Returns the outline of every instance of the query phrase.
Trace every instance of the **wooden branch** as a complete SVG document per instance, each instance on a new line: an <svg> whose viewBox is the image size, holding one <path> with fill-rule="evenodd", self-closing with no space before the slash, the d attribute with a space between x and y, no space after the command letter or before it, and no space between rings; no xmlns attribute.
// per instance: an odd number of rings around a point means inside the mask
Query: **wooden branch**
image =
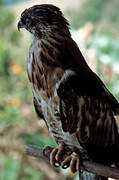
<svg viewBox="0 0 119 180"><path fill-rule="evenodd" d="M119 180L119 169L114 167L108 167L108 166L93 162L92 162L88 160L82 160L82 162L81 169L84 170L88 171L101 176L108 177ZM42 158L48 161L49 161L51 151L50 150L46 151L45 150L45 155L43 152L43 148L37 146L29 145L28 145L26 149L27 156L28 155L33 156L38 158Z"/></svg>

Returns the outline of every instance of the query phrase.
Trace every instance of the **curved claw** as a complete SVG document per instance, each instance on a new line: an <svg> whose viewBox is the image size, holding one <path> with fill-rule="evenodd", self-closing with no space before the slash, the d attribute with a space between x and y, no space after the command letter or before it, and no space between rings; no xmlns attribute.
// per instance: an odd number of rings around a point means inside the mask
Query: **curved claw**
<svg viewBox="0 0 119 180"><path fill-rule="evenodd" d="M79 157L76 153L72 153L72 158L70 166L72 172L75 173L77 171L81 171L81 167L80 166L81 162L80 155Z"/></svg>
<svg viewBox="0 0 119 180"><path fill-rule="evenodd" d="M56 155L56 160L61 162L63 158L64 153L65 154L64 150L65 152L65 148L63 143L59 145L58 151Z"/></svg>
<svg viewBox="0 0 119 180"><path fill-rule="evenodd" d="M57 158L55 158L58 151L58 148L55 148L55 150L54 148L50 154L50 163L55 167L59 167L59 164L58 166L59 162L55 159Z"/></svg>
<svg viewBox="0 0 119 180"><path fill-rule="evenodd" d="M68 168L70 165L71 159L71 155L69 156L61 163L61 167L64 169Z"/></svg>
<svg viewBox="0 0 119 180"><path fill-rule="evenodd" d="M55 168L60 167L61 164L59 163L61 162L55 161L54 167L57 167Z"/></svg>

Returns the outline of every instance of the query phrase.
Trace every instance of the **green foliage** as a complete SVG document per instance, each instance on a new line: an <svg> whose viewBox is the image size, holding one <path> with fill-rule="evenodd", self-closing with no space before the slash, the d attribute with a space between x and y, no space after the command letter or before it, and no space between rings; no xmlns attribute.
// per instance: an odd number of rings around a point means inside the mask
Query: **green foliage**
<svg viewBox="0 0 119 180"><path fill-rule="evenodd" d="M1 33L4 33L5 30L9 32L9 26L11 26L13 24L14 20L14 16L12 12L10 10L9 12L7 8L0 7L0 15L1 13L0 20L0 29Z"/></svg>
<svg viewBox="0 0 119 180"><path fill-rule="evenodd" d="M5 77L9 75L9 69L10 65L11 55L10 50L9 50L7 42L2 38L4 37L0 37L0 76L3 76L1 75L5 76Z"/></svg>
<svg viewBox="0 0 119 180"><path fill-rule="evenodd" d="M30 168L26 168L25 171L25 176L21 179L24 180L34 180L32 179L37 180L45 180L45 174L41 171L39 171L33 168L29 167Z"/></svg>
<svg viewBox="0 0 119 180"><path fill-rule="evenodd" d="M114 1L108 0L85 0L82 4L82 5L79 9L75 11L76 10L68 10L67 13L68 17L69 15L69 19L71 23L71 27L74 29L79 29L79 28L84 26L87 22L92 22L95 26L96 24L97 28L96 31L110 33L118 33L119 29L119 18L118 13L119 1L117 0L112 0ZM113 9L115 10L112 10Z"/></svg>
<svg viewBox="0 0 119 180"><path fill-rule="evenodd" d="M20 113L17 108L14 107L14 108L10 106L6 106L0 109L0 125L3 126L7 126L5 127L11 126L15 126L21 124L19 123L23 123L22 120L23 122L23 118L20 114Z"/></svg>
<svg viewBox="0 0 119 180"><path fill-rule="evenodd" d="M20 161L15 160L8 157L6 157L6 161L4 171L1 178L0 179L3 180L18 180L19 172L21 164Z"/></svg>
<svg viewBox="0 0 119 180"><path fill-rule="evenodd" d="M110 1L112 0L110 0L108 4L106 6L104 10L101 14L101 17L100 22L97 22L98 26L98 29L96 29L100 32L106 33L115 34L119 32L119 17L118 13L119 1L117 0ZM115 10L112 10L113 9Z"/></svg>
<svg viewBox="0 0 119 180"><path fill-rule="evenodd" d="M0 6L3 5L3 0L0 0Z"/></svg>
<svg viewBox="0 0 119 180"><path fill-rule="evenodd" d="M0 38L1 40L1 41L4 39L1 39L2 38L5 36L5 38L7 41L7 45L11 43L17 45L18 45L20 37L20 35L16 29L14 29L14 23L13 25L15 18L13 12L9 11L8 9L3 7L4 6L0 6Z"/></svg>
<svg viewBox="0 0 119 180"><path fill-rule="evenodd" d="M12 57L11 53L11 49L10 48L12 42L12 45L18 45L19 43L20 36L17 31L16 28L15 30L13 25L14 19L14 14L6 8L3 8L1 5L0 8L0 76L9 76L9 69Z"/></svg>
<svg viewBox="0 0 119 180"><path fill-rule="evenodd" d="M104 35L97 33L95 33L92 39L92 40L88 46L96 50L98 59L98 73L101 78L105 81L105 75L102 70L102 67L107 66L111 68L115 75L113 76L115 77L109 80L111 81L107 84L109 89L110 89L119 101L119 98L119 65L119 40L110 35Z"/></svg>
<svg viewBox="0 0 119 180"><path fill-rule="evenodd" d="M81 7L81 9L75 11L71 11L71 10L67 12L68 14L71 18L71 24L74 29L76 29L80 27L84 26L85 23L90 21L94 23L97 23L99 20L101 16L101 10L102 12L104 8L106 3L107 3L111 0L96 0L98 1L92 0L86 0Z"/></svg>
<svg viewBox="0 0 119 180"><path fill-rule="evenodd" d="M19 45L20 37L20 35L18 31L14 30L12 30L11 34L9 39L10 39L11 42L15 45Z"/></svg>
<svg viewBox="0 0 119 180"><path fill-rule="evenodd" d="M45 147L43 146L48 145L52 147L56 147L56 143L49 137L47 137L47 136L42 134L41 132L40 134L30 135L24 135L24 139L26 143L27 144L38 145L36 146Z"/></svg>
<svg viewBox="0 0 119 180"><path fill-rule="evenodd" d="M104 35L97 33L95 33L90 44L91 44L90 47L91 47L97 50L97 51L100 56L104 54L109 56L112 60L111 63L113 63L118 62L119 52L119 40L115 38L112 36L108 35Z"/></svg>

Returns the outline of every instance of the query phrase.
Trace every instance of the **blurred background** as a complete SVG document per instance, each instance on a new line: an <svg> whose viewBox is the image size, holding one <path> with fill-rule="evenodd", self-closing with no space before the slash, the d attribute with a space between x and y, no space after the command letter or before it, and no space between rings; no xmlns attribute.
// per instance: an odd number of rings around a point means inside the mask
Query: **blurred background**
<svg viewBox="0 0 119 180"><path fill-rule="evenodd" d="M56 146L55 142L52 140L43 121L38 121L33 107L32 98L32 94L28 80L26 70L26 61L29 47L32 40L32 36L24 30L19 32L17 30L17 22L22 11L26 8L36 4L45 3L50 3L59 6L71 24L71 29L72 36L79 46L89 65L100 77L104 81L108 88L115 96L119 101L119 10L119 0L77 0L38 0L40 1L32 0L23 1L13 0L0 0L0 180L65 180L78 179L78 176L71 174L70 170L55 169L50 166L47 162L30 157L24 154L25 144L31 144L41 146L47 145Z"/></svg>

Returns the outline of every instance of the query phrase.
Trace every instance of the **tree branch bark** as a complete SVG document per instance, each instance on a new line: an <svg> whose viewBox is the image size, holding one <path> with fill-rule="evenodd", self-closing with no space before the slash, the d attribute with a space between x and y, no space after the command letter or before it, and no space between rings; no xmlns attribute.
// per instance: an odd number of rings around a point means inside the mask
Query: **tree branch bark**
<svg viewBox="0 0 119 180"><path fill-rule="evenodd" d="M114 167L111 167L101 164L89 161L90 160L82 160L81 169L84 170L88 171L101 176L108 177L119 180L119 169ZM28 145L26 149L26 154L32 156L39 158L42 158L48 161L49 161L50 157L50 155L51 151L49 150L45 151L45 155L43 152L43 148L37 146L29 145Z"/></svg>

